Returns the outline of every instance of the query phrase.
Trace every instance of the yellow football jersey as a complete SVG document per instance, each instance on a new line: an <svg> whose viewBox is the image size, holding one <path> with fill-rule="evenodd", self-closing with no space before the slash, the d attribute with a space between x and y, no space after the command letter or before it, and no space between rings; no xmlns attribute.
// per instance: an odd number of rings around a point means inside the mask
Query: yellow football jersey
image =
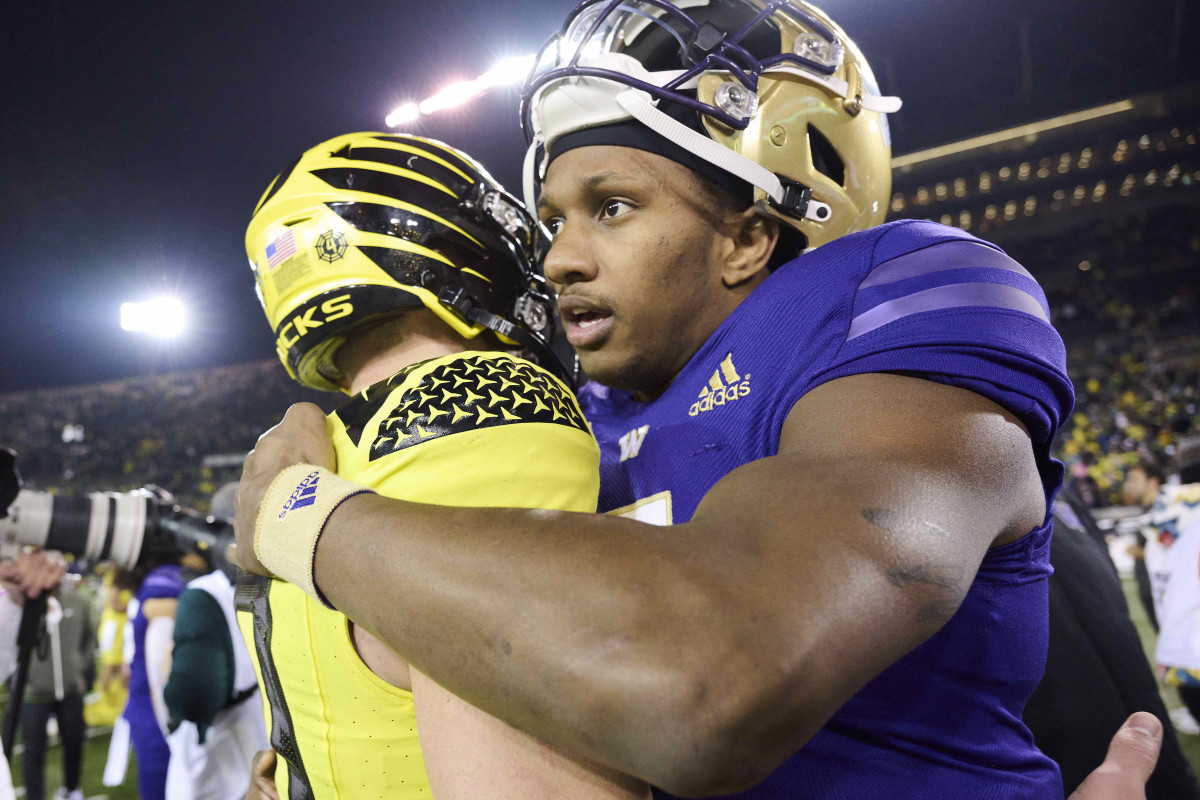
<svg viewBox="0 0 1200 800"><path fill-rule="evenodd" d="M572 393L557 378L531 363L502 353L468 352L418 363L362 393L327 418L341 475L387 496L430 504L537 508L595 512L599 485L597 445ZM375 677L357 655L346 616L318 604L293 585L245 574L238 582L238 619L258 671L272 745L280 756L275 776L281 798L386 798L394 800L431 797L417 736L412 695Z"/></svg>

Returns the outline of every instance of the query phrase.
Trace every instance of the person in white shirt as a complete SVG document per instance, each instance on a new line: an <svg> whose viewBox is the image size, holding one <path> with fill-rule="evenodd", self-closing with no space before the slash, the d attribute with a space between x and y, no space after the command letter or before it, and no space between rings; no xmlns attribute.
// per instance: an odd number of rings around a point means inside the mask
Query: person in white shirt
<svg viewBox="0 0 1200 800"><path fill-rule="evenodd" d="M1150 523L1146 554L1156 613L1161 625L1155 657L1163 683L1177 687L1181 698L1194 718L1200 719L1200 580L1200 441L1189 447L1180 447L1178 482L1161 486L1149 515Z"/></svg>

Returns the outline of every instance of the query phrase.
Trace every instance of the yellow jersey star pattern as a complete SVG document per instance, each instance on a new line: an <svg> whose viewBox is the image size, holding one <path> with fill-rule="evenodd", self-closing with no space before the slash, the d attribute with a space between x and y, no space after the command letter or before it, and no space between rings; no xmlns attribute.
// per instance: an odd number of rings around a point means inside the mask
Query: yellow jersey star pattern
<svg viewBox="0 0 1200 800"><path fill-rule="evenodd" d="M468 352L417 363L359 394L326 419L337 456L338 474L388 497L444 505L538 508L595 512L599 483L599 450L572 393L555 377L531 363L502 353ZM418 738L413 694L384 683L361 662L352 642L346 617L313 601L297 587L276 580L245 575L238 582L238 620L258 671L272 744L280 756L275 774L280 796L295 800L314 798L387 798L391 800L423 800L431 796Z"/></svg>
<svg viewBox="0 0 1200 800"><path fill-rule="evenodd" d="M547 423L564 425L591 433L574 397L559 380L529 362L498 354L488 354L454 359L431 367L429 362L415 365L369 390L336 412L351 436L362 434L365 424L363 417L373 418L382 406L381 400L391 397L398 385L411 385L414 374L423 373L418 383L402 393L397 403L380 423L370 449L371 461L435 438L478 429L516 423Z"/></svg>

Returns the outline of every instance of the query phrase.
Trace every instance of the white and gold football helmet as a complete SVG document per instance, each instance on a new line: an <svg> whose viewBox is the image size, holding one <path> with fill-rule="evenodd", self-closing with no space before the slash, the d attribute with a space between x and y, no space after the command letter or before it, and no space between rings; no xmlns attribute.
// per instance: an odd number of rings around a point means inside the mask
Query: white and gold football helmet
<svg viewBox="0 0 1200 800"><path fill-rule="evenodd" d="M890 193L890 135L886 115L899 109L899 98L881 96L871 69L853 41L823 12L798 0L587 0L574 9L559 33L544 46L522 93L522 122L530 146L525 163L525 201L532 204L557 140L582 131L636 120L691 155L754 188L755 207L801 232L807 249L883 222Z"/></svg>

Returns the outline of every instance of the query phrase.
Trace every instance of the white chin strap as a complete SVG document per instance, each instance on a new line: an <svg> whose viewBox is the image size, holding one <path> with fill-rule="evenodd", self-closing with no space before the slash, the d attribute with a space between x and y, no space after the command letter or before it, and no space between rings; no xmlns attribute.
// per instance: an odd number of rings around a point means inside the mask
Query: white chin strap
<svg viewBox="0 0 1200 800"><path fill-rule="evenodd" d="M665 138L698 157L762 190L776 203L783 203L784 188L778 176L750 159L725 147L674 119L658 109L647 93L633 88L627 88L612 97L623 113L611 121L631 117ZM539 164L537 152L544 142L538 136L526 152L523 167L523 194L528 209L535 210L537 178L543 178L548 155L545 151ZM828 205L810 197L805 209L804 218L823 223L831 217L831 209ZM555 90L563 91L573 87L560 87ZM593 126L584 124L575 130Z"/></svg>
<svg viewBox="0 0 1200 800"><path fill-rule="evenodd" d="M784 188L778 176L748 158L725 147L663 113L648 93L608 80L585 77L573 77L542 86L531 100L534 140L525 156L523 172L523 193L527 208L535 209L537 182L545 178L549 145L565 134L632 118L696 156L764 191L776 203L783 203ZM679 71L649 72L635 59L623 54L607 53L588 60L586 65L612 69L657 85L664 85L679 75ZM851 89L846 81L818 74L784 63L763 73L787 73L819 85L844 98ZM900 98L862 94L863 109L882 113L893 113L901 107ZM820 223L832 218L832 208L827 204L810 197L804 212L805 219Z"/></svg>
<svg viewBox="0 0 1200 800"><path fill-rule="evenodd" d="M630 88L620 92L615 98L616 102L627 114L662 136L702 159L761 189L777 203L782 202L784 193L782 184L776 175L748 158L723 146L658 110L645 92Z"/></svg>

